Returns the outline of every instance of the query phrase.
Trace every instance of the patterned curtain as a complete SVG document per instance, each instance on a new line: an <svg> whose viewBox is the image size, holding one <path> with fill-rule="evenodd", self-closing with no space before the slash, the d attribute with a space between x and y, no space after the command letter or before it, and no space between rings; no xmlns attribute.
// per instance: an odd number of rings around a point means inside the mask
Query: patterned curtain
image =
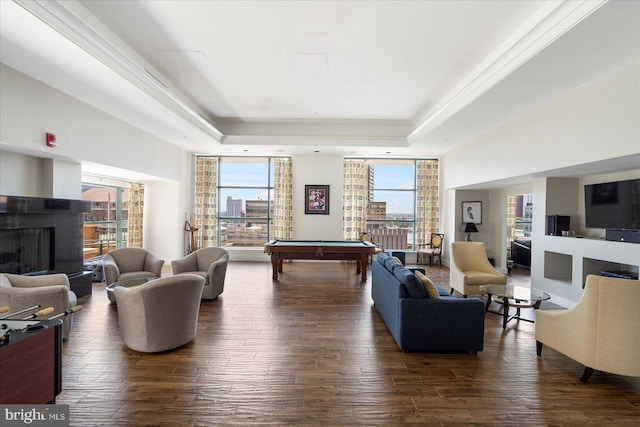
<svg viewBox="0 0 640 427"><path fill-rule="evenodd" d="M129 191L128 220L128 232L127 243L128 247L143 247L143 222L144 200L144 184L138 183L131 183Z"/></svg>
<svg viewBox="0 0 640 427"><path fill-rule="evenodd" d="M274 161L274 175L273 218L273 228L271 232L272 239L291 239L292 233L292 163L291 159L277 158Z"/></svg>
<svg viewBox="0 0 640 427"><path fill-rule="evenodd" d="M217 246L217 171L218 159L215 157L197 157L195 171L195 215L194 222L190 225L197 229L194 236L195 244L194 250L205 247L212 246Z"/></svg>
<svg viewBox="0 0 640 427"><path fill-rule="evenodd" d="M516 212L517 198L516 196L507 196L507 248L511 248L511 244L515 237Z"/></svg>
<svg viewBox="0 0 640 427"><path fill-rule="evenodd" d="M417 167L417 232L416 241L418 245L430 242L431 234L439 231L439 183L438 160L417 160Z"/></svg>
<svg viewBox="0 0 640 427"><path fill-rule="evenodd" d="M368 170L365 160L358 160L344 159L343 184L343 238L346 240L358 240L361 233L365 231L367 210L368 194Z"/></svg>

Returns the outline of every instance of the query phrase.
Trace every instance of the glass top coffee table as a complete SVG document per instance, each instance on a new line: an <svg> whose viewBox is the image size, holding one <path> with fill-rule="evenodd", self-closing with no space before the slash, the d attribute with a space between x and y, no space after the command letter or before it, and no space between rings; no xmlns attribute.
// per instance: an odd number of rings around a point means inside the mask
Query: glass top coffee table
<svg viewBox="0 0 640 427"><path fill-rule="evenodd" d="M120 286L129 287L133 287L141 285L153 280L157 279L157 277L146 277L144 278L138 278L126 280L121 281L112 283L106 286L107 296L111 304L115 304L116 302L114 293L113 289Z"/></svg>
<svg viewBox="0 0 640 427"><path fill-rule="evenodd" d="M479 287L482 291L487 293L487 301L485 311L503 315L503 329L505 329L508 322L513 319L522 320L529 322L535 322L532 320L520 317L520 313L521 308L529 308L538 309L542 301L550 299L550 295L547 293L535 288L521 286L507 285L483 285ZM503 305L503 313L488 310L492 301ZM509 311L510 307L516 307L516 313L510 316Z"/></svg>

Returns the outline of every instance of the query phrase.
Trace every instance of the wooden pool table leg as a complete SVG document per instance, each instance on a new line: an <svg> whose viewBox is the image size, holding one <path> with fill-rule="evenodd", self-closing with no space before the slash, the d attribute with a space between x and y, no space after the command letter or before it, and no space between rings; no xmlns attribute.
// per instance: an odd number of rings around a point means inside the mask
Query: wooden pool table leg
<svg viewBox="0 0 640 427"><path fill-rule="evenodd" d="M366 282L366 278L368 267L368 259L369 255L367 254L363 254L365 255L361 255L361 259L360 260L357 264L358 264L358 273L361 273L361 282Z"/></svg>
<svg viewBox="0 0 640 427"><path fill-rule="evenodd" d="M281 272L281 262L278 256L274 253L271 254L272 272L272 280L277 281L278 279L278 270L280 269Z"/></svg>

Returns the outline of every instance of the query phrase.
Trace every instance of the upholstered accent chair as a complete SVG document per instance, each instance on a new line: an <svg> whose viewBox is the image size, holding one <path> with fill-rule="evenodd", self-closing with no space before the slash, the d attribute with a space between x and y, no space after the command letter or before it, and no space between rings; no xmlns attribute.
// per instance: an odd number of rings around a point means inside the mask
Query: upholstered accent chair
<svg viewBox="0 0 640 427"><path fill-rule="evenodd" d="M424 258L427 257L429 258L429 265L432 265L434 258L437 258L440 266L442 266L441 258L443 249L444 241L444 234L435 233L431 233L430 242L426 244L418 246L417 255L418 259L418 263L425 263Z"/></svg>
<svg viewBox="0 0 640 427"><path fill-rule="evenodd" d="M106 254L103 261L106 285L116 282L125 280L141 278L157 278L161 277L161 271L164 264L164 260L162 260L146 250L141 248L130 247L132 248L121 248L113 250Z"/></svg>
<svg viewBox="0 0 640 427"><path fill-rule="evenodd" d="M184 274L153 280L141 285L133 287L118 286L113 289L117 305L120 334L126 346L136 351L149 353L166 351L185 345L195 338L197 330L197 323L202 293L204 286L204 280L201 276Z"/></svg>
<svg viewBox="0 0 640 427"><path fill-rule="evenodd" d="M480 295L483 293L478 286L492 284L507 284L507 276L501 273L492 266L487 257L485 246L483 242L464 242L451 242L451 249L450 282L451 292L457 291L466 297L468 295Z"/></svg>
<svg viewBox="0 0 640 427"><path fill-rule="evenodd" d="M172 261L172 267L174 275L182 274L186 273L200 275L205 281L205 285L202 297L204 299L215 299L223 292L226 273L229 257L229 253L224 249L216 247L206 247L197 250L184 257Z"/></svg>
<svg viewBox="0 0 640 427"><path fill-rule="evenodd" d="M586 281L584 291L578 303L568 310L536 310L535 336L538 356L542 354L544 344L584 365L585 369L580 380L586 382L595 370L626 376L640 377L640 310L638 306L640 299L640 282L636 280L614 278L594 275L588 275Z"/></svg>
<svg viewBox="0 0 640 427"><path fill-rule="evenodd" d="M16 312L20 310L39 305L43 308L53 307L54 311L49 317L62 313L77 305L77 296L70 288L68 277L64 274L52 274L36 276L32 276L9 274L0 274L0 306L8 306L11 312ZM63 339L68 338L73 320L73 313L59 318L62 322ZM34 312L28 312L17 319L24 318Z"/></svg>

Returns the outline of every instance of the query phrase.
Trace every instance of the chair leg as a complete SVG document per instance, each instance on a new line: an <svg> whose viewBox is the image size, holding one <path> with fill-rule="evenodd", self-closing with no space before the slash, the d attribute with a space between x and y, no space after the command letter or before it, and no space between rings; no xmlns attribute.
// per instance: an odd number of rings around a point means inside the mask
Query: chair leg
<svg viewBox="0 0 640 427"><path fill-rule="evenodd" d="M543 347L543 343L536 341L536 350L537 356L541 356L542 349Z"/></svg>
<svg viewBox="0 0 640 427"><path fill-rule="evenodd" d="M580 381L584 383L585 382L590 378L594 371L594 369L593 368L585 367L585 369L581 378L580 377Z"/></svg>

